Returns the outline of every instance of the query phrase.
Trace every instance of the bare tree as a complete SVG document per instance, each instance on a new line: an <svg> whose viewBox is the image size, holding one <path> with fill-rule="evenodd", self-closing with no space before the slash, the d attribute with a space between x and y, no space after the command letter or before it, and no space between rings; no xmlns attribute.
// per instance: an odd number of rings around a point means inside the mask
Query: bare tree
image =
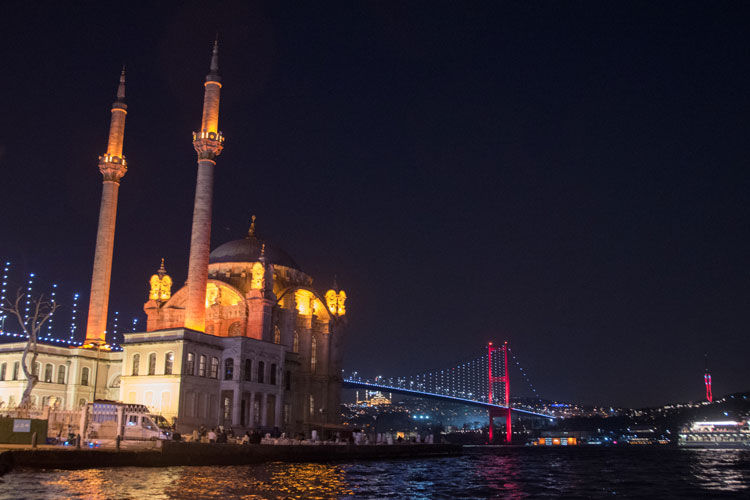
<svg viewBox="0 0 750 500"><path fill-rule="evenodd" d="M27 317L22 310L22 301L27 295L19 288L14 303L6 299L7 305L0 305L0 309L15 316L24 333L27 337L27 342L22 355L21 366L27 380L27 384L18 407L23 408L30 408L31 394L39 379L39 372L35 373L34 368L38 354L37 347L38 335L44 324L54 313L59 306L56 302L47 300L43 294L36 298L31 298L29 302L31 311Z"/></svg>

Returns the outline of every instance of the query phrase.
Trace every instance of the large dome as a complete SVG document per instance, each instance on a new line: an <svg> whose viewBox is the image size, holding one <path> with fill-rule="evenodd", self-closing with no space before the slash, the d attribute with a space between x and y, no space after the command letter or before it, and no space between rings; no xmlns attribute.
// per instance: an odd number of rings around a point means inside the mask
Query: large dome
<svg viewBox="0 0 750 500"><path fill-rule="evenodd" d="M246 238L225 243L216 248L210 253L209 264L229 262L255 262L259 261L262 245L265 244L265 255L267 263L288 267L300 270L297 264L284 250L254 236L247 236Z"/></svg>

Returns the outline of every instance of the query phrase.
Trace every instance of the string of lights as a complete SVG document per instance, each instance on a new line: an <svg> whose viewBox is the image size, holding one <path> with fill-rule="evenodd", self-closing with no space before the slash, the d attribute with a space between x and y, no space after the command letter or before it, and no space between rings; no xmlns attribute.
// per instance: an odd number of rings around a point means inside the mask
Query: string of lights
<svg viewBox="0 0 750 500"><path fill-rule="evenodd" d="M0 305L5 305L7 300L6 296L7 290L8 278L11 262L6 261L4 266L2 280L2 284L0 287ZM0 311L0 332L4 332L7 315L4 311Z"/></svg>
<svg viewBox="0 0 750 500"><path fill-rule="evenodd" d="M29 279L27 283L26 296L25 308L24 317L24 323L28 322L30 311L32 291L33 291L33 280L35 276L34 272L29 274Z"/></svg>
<svg viewBox="0 0 750 500"><path fill-rule="evenodd" d="M114 347L118 345L117 340L118 326L119 318L119 311L114 311L113 325L111 337L111 343Z"/></svg>
<svg viewBox="0 0 750 500"><path fill-rule="evenodd" d="M71 342L74 339L77 328L77 324L76 320L77 312L78 305L79 293L74 293L73 298L73 302L71 319L70 332L70 338Z"/></svg>
<svg viewBox="0 0 750 500"><path fill-rule="evenodd" d="M487 351L483 349L483 353L458 363L448 368L438 369L413 375L390 377L377 376L372 382L359 376L357 372L352 373L349 380L419 392L465 399L469 400L487 402L489 394L489 357ZM504 375L504 361L502 350L495 350L492 356L492 365L493 377L499 377ZM499 396L504 394L504 383L493 381L493 393Z"/></svg>
<svg viewBox="0 0 750 500"><path fill-rule="evenodd" d="M521 375L536 399L541 400L541 398L538 394L533 384L530 379L527 371L523 369L523 368L514 352L509 348L509 351L513 360L518 368Z"/></svg>
<svg viewBox="0 0 750 500"><path fill-rule="evenodd" d="M81 293L73 293L72 298L72 304L70 320L70 329L68 338L59 338L55 331L56 327L55 316L59 319L59 309L47 320L46 328L39 332L37 341L48 342L61 345L77 346L84 345L82 341L76 340L76 335L79 328L78 306ZM35 290L45 288L43 279L40 283L38 276L34 273L30 273L26 281L21 288L25 296L25 301L23 305L23 322L28 323L32 319ZM6 312L0 316L0 339L16 339L20 341L29 337L24 333L17 333L10 330L14 330L13 325L19 326ZM0 293L0 300L7 304L7 293L11 279L11 262L7 261L3 269ZM58 304L58 298L60 287L57 283L52 283L48 297L51 304ZM116 336L119 332L119 312L115 312L114 319L115 327L113 331ZM121 350L120 344L113 343L106 347L115 350Z"/></svg>
<svg viewBox="0 0 750 500"><path fill-rule="evenodd" d="M53 283L52 288L50 295L50 301L53 306L53 308L56 303L56 296L57 284ZM52 330L54 311L50 316L47 322L47 335L49 338L52 334Z"/></svg>

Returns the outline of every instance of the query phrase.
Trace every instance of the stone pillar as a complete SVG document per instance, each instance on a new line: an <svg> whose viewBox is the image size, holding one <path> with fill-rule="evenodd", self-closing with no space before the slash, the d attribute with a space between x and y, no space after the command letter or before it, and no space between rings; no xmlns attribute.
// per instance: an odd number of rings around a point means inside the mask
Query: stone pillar
<svg viewBox="0 0 750 500"><path fill-rule="evenodd" d="M123 427L124 421L123 423L124 413L124 407L122 406L118 406L117 409L117 437L122 437L123 433Z"/></svg>
<svg viewBox="0 0 750 500"><path fill-rule="evenodd" d="M198 156L198 171L194 207L187 285L188 291L184 327L203 332L205 331L205 298L208 275L208 265L210 249L211 222L213 187L213 173L216 157L222 152L224 139L218 128L218 122L221 82L218 72L218 40L214 45L210 69L210 73L206 76L201 131L193 133L193 144Z"/></svg>
<svg viewBox="0 0 750 500"><path fill-rule="evenodd" d="M239 426L241 422L240 421L241 410L242 398L242 392L239 383L234 391L233 396L232 421L233 427Z"/></svg>
<svg viewBox="0 0 750 500"><path fill-rule="evenodd" d="M283 413L282 409L283 401L283 391L278 391L276 395L275 402L275 420L274 425L280 429L284 428L283 427Z"/></svg>
<svg viewBox="0 0 750 500"><path fill-rule="evenodd" d="M268 399L268 395L265 391L262 395L261 408L261 426L266 428L267 424L267 411Z"/></svg>
<svg viewBox="0 0 750 500"><path fill-rule="evenodd" d="M255 394L252 390L250 393L249 391L248 405L249 405L247 413L247 417L246 423L247 421L247 427L251 428L255 426L254 411Z"/></svg>
<svg viewBox="0 0 750 500"><path fill-rule="evenodd" d="M105 334L107 319L114 241L118 194L120 180L127 171L127 163L122 153L127 106L124 102L124 88L125 78L123 69L118 90L117 101L113 104L107 153L99 157L99 169L103 177L103 186L95 251L85 343L90 346L105 343Z"/></svg>

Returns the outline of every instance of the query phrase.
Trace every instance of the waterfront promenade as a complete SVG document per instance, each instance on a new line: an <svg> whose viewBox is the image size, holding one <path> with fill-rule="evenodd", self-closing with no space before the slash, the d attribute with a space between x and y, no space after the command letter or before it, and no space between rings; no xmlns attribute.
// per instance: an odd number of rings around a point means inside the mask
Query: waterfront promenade
<svg viewBox="0 0 750 500"><path fill-rule="evenodd" d="M159 467L182 465L239 465L269 462L318 462L387 459L422 458L456 456L462 453L462 445L442 444L423 444L409 443L388 445L384 444L363 445L345 444L309 444L251 445L194 443L162 441L160 448L138 449L124 448L119 451L112 448L87 448L77 449L73 447L41 445L34 449L27 445L3 445L0 449L0 462L16 468L63 469L79 469L128 466Z"/></svg>

